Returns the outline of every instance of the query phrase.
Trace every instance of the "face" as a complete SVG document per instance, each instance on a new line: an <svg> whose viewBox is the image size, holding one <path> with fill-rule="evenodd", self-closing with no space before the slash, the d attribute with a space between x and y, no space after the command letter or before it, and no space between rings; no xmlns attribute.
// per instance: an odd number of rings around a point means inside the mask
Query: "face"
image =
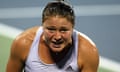
<svg viewBox="0 0 120 72"><path fill-rule="evenodd" d="M69 43L72 43L72 37L73 27L70 21L69 22L66 18L60 17L49 17L43 24L43 28L44 32L43 33L43 37L45 41L45 42L48 46L53 52L59 52L63 50Z"/></svg>

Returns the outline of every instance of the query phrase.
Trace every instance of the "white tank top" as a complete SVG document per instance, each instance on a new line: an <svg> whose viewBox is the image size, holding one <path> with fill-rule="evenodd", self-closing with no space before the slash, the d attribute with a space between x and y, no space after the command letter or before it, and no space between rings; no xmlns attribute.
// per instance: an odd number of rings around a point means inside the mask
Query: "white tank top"
<svg viewBox="0 0 120 72"><path fill-rule="evenodd" d="M43 62L42 61L39 56L38 53L38 47L40 39L40 37L43 31L42 27L40 27L37 32L33 42L31 46L30 51L28 55L28 57L25 63L25 67L24 71L27 72L78 72L77 58L78 48L78 33L75 29L74 31L73 34L73 38L74 48L73 46L74 49L72 53L72 56L68 60L65 65L62 69L60 69L55 65L57 64L47 64Z"/></svg>

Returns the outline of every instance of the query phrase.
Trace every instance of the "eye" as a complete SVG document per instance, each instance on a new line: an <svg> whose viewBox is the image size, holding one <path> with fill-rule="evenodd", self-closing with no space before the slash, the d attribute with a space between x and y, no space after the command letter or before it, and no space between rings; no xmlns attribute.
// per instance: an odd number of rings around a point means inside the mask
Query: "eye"
<svg viewBox="0 0 120 72"><path fill-rule="evenodd" d="M68 29L61 29L60 32L64 32L68 31Z"/></svg>
<svg viewBox="0 0 120 72"><path fill-rule="evenodd" d="M55 31L56 29L52 27L47 27L47 29L51 32Z"/></svg>

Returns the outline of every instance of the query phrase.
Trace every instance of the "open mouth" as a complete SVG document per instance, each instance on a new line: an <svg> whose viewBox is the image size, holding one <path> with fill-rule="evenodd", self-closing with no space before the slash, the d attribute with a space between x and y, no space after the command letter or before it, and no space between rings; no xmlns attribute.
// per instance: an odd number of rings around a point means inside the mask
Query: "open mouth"
<svg viewBox="0 0 120 72"><path fill-rule="evenodd" d="M55 41L57 42L53 41L52 44L53 42L53 47L58 48L60 48L62 43L65 41Z"/></svg>
<svg viewBox="0 0 120 72"><path fill-rule="evenodd" d="M64 42L62 41L53 41L52 43L56 44L57 45L62 44Z"/></svg>

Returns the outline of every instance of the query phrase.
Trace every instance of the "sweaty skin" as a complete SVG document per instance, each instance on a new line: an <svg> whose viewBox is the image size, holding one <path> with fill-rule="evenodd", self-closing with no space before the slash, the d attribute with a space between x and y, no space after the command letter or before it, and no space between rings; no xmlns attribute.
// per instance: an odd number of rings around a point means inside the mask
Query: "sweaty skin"
<svg viewBox="0 0 120 72"><path fill-rule="evenodd" d="M39 49L38 54L39 52L39 56L44 63L50 64L54 63L54 61L51 56L50 53L49 49L51 49L54 52L61 52L68 43L71 43L71 39L70 37L72 33L73 27L72 29L72 24L70 25L68 21L63 18L53 19L55 18L50 18L50 20L47 20L43 25L44 32L40 38ZM7 65L6 72L22 72L22 70L23 70L25 66L25 62L29 53L31 45L33 41L37 31L39 27L35 27L31 28L23 32L23 33L16 37L16 38L13 42L11 47L11 51L8 63ZM78 45L78 56L77 63L80 70L79 72L97 72L99 62L99 58L98 51L96 47L96 46L91 43L90 42L90 41L86 39L83 35L79 34L78 37L79 42ZM61 35L60 39L61 38L64 38L61 40L64 42L59 45L56 45L52 43L56 37L57 36ZM61 32L61 26L65 27L66 30L67 28L67 33L65 29L65 32L67 34L61 33L59 33L60 30ZM46 46L46 44L45 40L47 39L51 41L48 43L49 47L51 48L48 48L48 46ZM50 34L49 31L48 33L49 29L48 27L52 27L51 26L54 27L52 34L51 32L51 28L50 30ZM59 24L61 25L57 24L61 22L64 22L64 24L62 23L64 25ZM62 32L64 32L64 29L62 29ZM55 30L55 37L54 34L54 29ZM56 24L52 24L54 23L56 23L55 22L57 23ZM58 21L58 20L60 20L62 21ZM57 21L58 22L56 22L56 19ZM68 36L63 36L66 35ZM52 22L54 22L52 23L50 23ZM49 24L50 26L48 26ZM67 26L68 24L68 28ZM48 34L49 36L47 36ZM50 38L48 37L50 36ZM56 26L53 26L54 25ZM66 39L68 40L65 40ZM59 48L56 48L57 47Z"/></svg>

